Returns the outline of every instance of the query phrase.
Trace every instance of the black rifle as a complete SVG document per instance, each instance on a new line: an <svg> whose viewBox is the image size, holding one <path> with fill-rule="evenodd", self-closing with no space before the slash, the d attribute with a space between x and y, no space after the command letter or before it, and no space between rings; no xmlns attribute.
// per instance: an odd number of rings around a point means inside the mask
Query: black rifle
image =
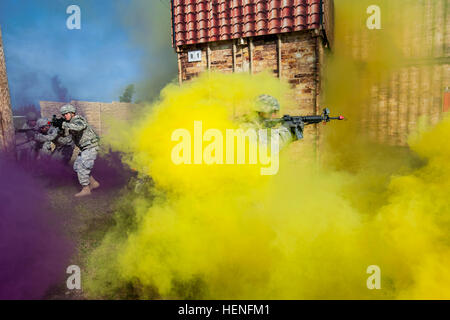
<svg viewBox="0 0 450 320"><path fill-rule="evenodd" d="M324 123L328 122L332 120L342 120L346 119L342 116L334 117L330 117L330 110L326 107L323 111L322 115L304 116L296 116L284 115L282 118L265 120L265 125L270 128L280 123L285 127L289 129L294 136L298 139L303 139L303 131L305 125L315 124L323 122Z"/></svg>
<svg viewBox="0 0 450 320"><path fill-rule="evenodd" d="M63 118L57 118L56 115L53 115L51 123L53 127L55 127L59 129L62 129L62 125L64 121L65 122L67 121Z"/></svg>
<svg viewBox="0 0 450 320"><path fill-rule="evenodd" d="M22 133L24 133L32 131L38 132L39 130L35 128L29 128L27 129L15 129L15 132Z"/></svg>

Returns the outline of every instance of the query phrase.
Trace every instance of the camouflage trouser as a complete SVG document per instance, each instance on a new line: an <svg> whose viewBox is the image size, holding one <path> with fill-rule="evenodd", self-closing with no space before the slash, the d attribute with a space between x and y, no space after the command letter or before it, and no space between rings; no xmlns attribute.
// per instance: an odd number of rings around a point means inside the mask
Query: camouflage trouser
<svg viewBox="0 0 450 320"><path fill-rule="evenodd" d="M38 153L40 157L52 156L52 143L48 141L46 142L44 142L41 148L40 148Z"/></svg>
<svg viewBox="0 0 450 320"><path fill-rule="evenodd" d="M73 168L77 172L79 183L83 186L89 185L90 179L90 173L94 165L95 160L98 152L98 148L91 148L80 152L74 163Z"/></svg>
<svg viewBox="0 0 450 320"><path fill-rule="evenodd" d="M16 148L17 152L17 157L19 161L26 162L34 162L36 159L37 154L36 149L36 145L35 141L31 141L29 142L21 145Z"/></svg>

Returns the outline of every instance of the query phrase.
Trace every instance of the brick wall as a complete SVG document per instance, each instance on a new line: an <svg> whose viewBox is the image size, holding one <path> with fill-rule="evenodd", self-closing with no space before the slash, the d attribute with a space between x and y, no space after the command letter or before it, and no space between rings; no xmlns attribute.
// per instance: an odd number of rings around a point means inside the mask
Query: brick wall
<svg viewBox="0 0 450 320"><path fill-rule="evenodd" d="M372 86L367 94L369 98L363 106L362 113L362 124L370 133L373 139L377 142L403 146L407 145L408 136L416 129L420 118L431 124L436 124L443 116L445 89L450 86L450 10L448 10L448 0L425 0L409 2L409 6L402 11L397 10L394 3L388 3L391 7L385 8L383 12L393 13L398 21L402 21L402 28L393 34L394 38L399 49L398 56L402 56L402 61L393 72L384 75L385 79L380 79ZM348 36L343 43L350 48L352 57L363 65L370 54L372 37L377 37L377 31L370 31L365 26L365 21L361 21L361 26L348 26L354 30L347 32ZM410 15L415 9L418 13Z"/></svg>
<svg viewBox="0 0 450 320"><path fill-rule="evenodd" d="M106 134L110 126L110 120L113 119L125 121L130 119L137 106L137 104L116 102L108 103L79 101L74 100L69 102L77 108L77 113L86 118L89 123L100 136ZM66 103L60 102L40 101L41 112L41 116L51 118L55 113L59 118L60 114L60 107Z"/></svg>
<svg viewBox="0 0 450 320"><path fill-rule="evenodd" d="M1 28L0 30L0 150L5 151L13 151L15 146L14 129L11 106L7 74L1 33Z"/></svg>
<svg viewBox="0 0 450 320"><path fill-rule="evenodd" d="M267 70L276 77L280 78L289 83L292 89L293 98L297 103L294 107L288 110L284 109L284 113L295 114L313 114L320 113L320 105L321 71L325 53L325 45L323 39L313 30L295 32L276 35L261 36L250 39L244 39L244 43L240 44L237 40L222 41L205 44L192 45L179 48L178 56L179 62L179 78L180 82L188 81L202 72L209 70L227 73L238 72L258 73ZM311 142L316 140L318 133L317 126L308 126L305 131L305 142ZM188 62L188 53L192 50L202 50L202 60L198 62ZM281 63L279 67L278 56L279 51L281 55ZM233 60L233 43L235 57ZM250 62L250 50L252 58Z"/></svg>
<svg viewBox="0 0 450 320"><path fill-rule="evenodd" d="M321 42L318 46L315 34L311 31L299 31L280 35L281 65L281 70L279 70L277 36L263 36L253 38L251 45L246 38L244 45L240 45L235 40L193 45L184 47L179 53L180 77L181 82L189 80L207 70L218 71L226 73L239 72L249 72L256 73L268 70L274 75L287 81L294 90L295 99L298 103L298 109L293 111L313 113L316 111L316 87L318 79L318 69L319 55L318 51L323 52L317 47L322 47ZM188 62L188 51L202 50L202 60L198 62ZM235 60L233 64L233 43L235 43ZM250 63L250 44L252 48L252 63Z"/></svg>
<svg viewBox="0 0 450 320"><path fill-rule="evenodd" d="M369 95L370 99L364 109L363 120L362 124L368 128L373 139L377 142L403 146L407 145L408 136L416 130L419 118L433 125L440 121L443 117L445 88L450 82L450 64L444 64L432 63L428 64L407 66L393 72L388 79L382 81L371 88Z"/></svg>
<svg viewBox="0 0 450 320"><path fill-rule="evenodd" d="M372 87L358 117L361 121L363 130L369 131L375 141L402 146L406 145L408 135L415 129L420 118L427 116L429 122L433 124L443 117L445 89L450 86L450 10L448 10L448 0L424 0L408 2L407 10L414 5L419 13L419 17L409 19L408 14L412 11L384 8L383 12L398 14L398 20L410 23L410 27L403 27L401 34L393 32L404 58L404 64ZM249 47L247 42L242 46L236 46L236 58L233 66L233 41L222 41L209 44L210 60L207 59L208 44L179 47L179 62L180 82L185 81L208 69L229 72L256 72L267 69L289 82L293 90L294 98L298 102L297 107L289 112L302 113L320 113L323 73L326 63L324 56L324 46L311 30L281 34L281 71L277 65L277 36L263 36L253 38L253 60L250 68ZM346 39L340 43L352 51L351 56L363 66L371 50L371 37L378 31L369 31L365 26L365 8L355 7L356 12L348 14L360 17L354 21L362 26L357 28L349 23ZM202 50L202 62L187 63L187 50ZM325 18L328 22L327 29L333 30L332 18ZM328 36L330 43L334 39L332 30Z"/></svg>

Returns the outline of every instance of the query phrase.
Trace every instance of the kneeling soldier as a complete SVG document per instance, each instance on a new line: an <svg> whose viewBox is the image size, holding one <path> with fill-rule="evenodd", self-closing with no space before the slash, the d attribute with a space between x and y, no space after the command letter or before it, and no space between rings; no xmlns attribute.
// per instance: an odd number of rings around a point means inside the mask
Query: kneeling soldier
<svg viewBox="0 0 450 320"><path fill-rule="evenodd" d="M21 129L23 133L18 133L21 135L23 134L22 138L23 142L17 146L17 157L19 161L23 161L29 164L33 163L36 159L37 153L37 147L36 142L34 139L35 134L38 129L36 125L38 117L34 112L29 112L26 116L26 121Z"/></svg>
<svg viewBox="0 0 450 320"><path fill-rule="evenodd" d="M55 160L63 162L64 164L68 164L71 160L74 149L74 144L71 135L65 136L63 130L58 130L59 132L58 137L54 140L55 145L55 149L52 155L52 156Z"/></svg>
<svg viewBox="0 0 450 320"><path fill-rule="evenodd" d="M58 135L58 130L52 126L47 118L41 118L37 120L38 133L34 137L35 142L36 140L38 152L38 157L41 158L52 155L54 148L54 141Z"/></svg>
<svg viewBox="0 0 450 320"><path fill-rule="evenodd" d="M92 128L82 116L76 114L76 110L74 106L68 104L61 107L61 113L65 120L62 125L66 136L70 134L75 144L80 150L80 152L74 163L73 167L77 174L79 182L83 189L74 196L78 197L90 195L92 190L99 187L99 183L90 175L99 149L99 138Z"/></svg>

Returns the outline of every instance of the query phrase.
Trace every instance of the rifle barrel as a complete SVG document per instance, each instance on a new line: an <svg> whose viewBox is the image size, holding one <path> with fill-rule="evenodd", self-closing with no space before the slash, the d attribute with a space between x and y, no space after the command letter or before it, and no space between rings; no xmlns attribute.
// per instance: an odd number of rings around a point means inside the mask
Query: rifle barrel
<svg viewBox="0 0 450 320"><path fill-rule="evenodd" d="M321 115L317 115L315 116L301 116L300 119L304 122L308 123L309 122L319 122L324 121L327 119Z"/></svg>
<svg viewBox="0 0 450 320"><path fill-rule="evenodd" d="M31 128L29 129L15 129L16 132L22 133L32 131L38 131L35 129Z"/></svg>

